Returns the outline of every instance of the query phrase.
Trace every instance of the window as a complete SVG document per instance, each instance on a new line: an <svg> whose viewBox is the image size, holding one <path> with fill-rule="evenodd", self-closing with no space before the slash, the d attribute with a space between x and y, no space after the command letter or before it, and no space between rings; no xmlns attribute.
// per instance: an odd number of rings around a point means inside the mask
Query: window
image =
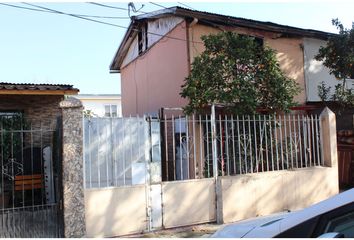
<svg viewBox="0 0 354 240"><path fill-rule="evenodd" d="M344 234L344 237L348 238L353 238L354 236L354 212L352 212L345 215L341 216L340 216L330 220L327 225L325 231L327 233L331 232L335 232Z"/></svg>
<svg viewBox="0 0 354 240"><path fill-rule="evenodd" d="M105 117L117 117L118 115L117 109L117 105L105 105Z"/></svg>

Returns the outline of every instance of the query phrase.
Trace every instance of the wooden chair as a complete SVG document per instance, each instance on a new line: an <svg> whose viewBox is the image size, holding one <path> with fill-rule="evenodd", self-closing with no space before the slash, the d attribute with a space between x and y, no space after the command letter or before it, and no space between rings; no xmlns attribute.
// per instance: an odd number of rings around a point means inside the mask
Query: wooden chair
<svg viewBox="0 0 354 240"><path fill-rule="evenodd" d="M44 188L43 175L41 174L36 174L32 175L21 175L15 176L15 191L21 191L28 190L39 189Z"/></svg>

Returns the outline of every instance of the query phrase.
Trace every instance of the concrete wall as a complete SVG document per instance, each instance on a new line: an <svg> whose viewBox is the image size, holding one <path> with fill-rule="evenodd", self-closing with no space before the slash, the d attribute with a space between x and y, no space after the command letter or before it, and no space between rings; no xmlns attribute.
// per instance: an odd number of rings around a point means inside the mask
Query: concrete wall
<svg viewBox="0 0 354 240"><path fill-rule="evenodd" d="M302 169L291 171L280 171L241 175L233 177L223 177L220 179L222 192L222 206L223 221L227 223L258 216L266 215L287 210L295 210L304 208L327 198L338 193L337 168L318 167Z"/></svg>
<svg viewBox="0 0 354 240"><path fill-rule="evenodd" d="M170 182L162 182L163 223L164 227L168 228L215 221L216 220L215 197L215 188L214 179L197 179L199 180L194 180Z"/></svg>
<svg viewBox="0 0 354 240"><path fill-rule="evenodd" d="M85 192L86 235L88 237L110 237L136 233L147 230L146 204L145 185L137 185L135 186L99 189L86 189Z"/></svg>
<svg viewBox="0 0 354 240"><path fill-rule="evenodd" d="M134 114L156 113L162 107L178 107L186 104L186 100L182 99L179 94L181 90L181 86L185 78L188 74L187 49L187 42L164 37L158 43L153 46L145 53L138 58L121 69L122 105L123 116L136 115ZM186 39L186 23L182 22L175 27L167 36L183 39Z"/></svg>

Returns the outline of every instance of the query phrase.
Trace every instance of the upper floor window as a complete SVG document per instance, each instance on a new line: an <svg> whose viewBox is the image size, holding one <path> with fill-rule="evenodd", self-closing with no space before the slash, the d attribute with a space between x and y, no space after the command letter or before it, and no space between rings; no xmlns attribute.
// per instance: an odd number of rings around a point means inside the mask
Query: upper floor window
<svg viewBox="0 0 354 240"><path fill-rule="evenodd" d="M118 115L117 105L105 105L105 117L117 117Z"/></svg>

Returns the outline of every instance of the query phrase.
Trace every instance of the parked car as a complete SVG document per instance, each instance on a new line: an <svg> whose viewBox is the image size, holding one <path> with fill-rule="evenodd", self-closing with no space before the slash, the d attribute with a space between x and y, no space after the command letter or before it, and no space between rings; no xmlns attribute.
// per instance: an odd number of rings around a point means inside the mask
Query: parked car
<svg viewBox="0 0 354 240"><path fill-rule="evenodd" d="M291 212L285 212L274 214L264 217L259 217L242 221L224 226L211 236L215 238L256 238L260 237L269 238L275 237L286 238L311 238L315 237L332 238L343 237L354 238L354 188L332 197L302 210Z"/></svg>

